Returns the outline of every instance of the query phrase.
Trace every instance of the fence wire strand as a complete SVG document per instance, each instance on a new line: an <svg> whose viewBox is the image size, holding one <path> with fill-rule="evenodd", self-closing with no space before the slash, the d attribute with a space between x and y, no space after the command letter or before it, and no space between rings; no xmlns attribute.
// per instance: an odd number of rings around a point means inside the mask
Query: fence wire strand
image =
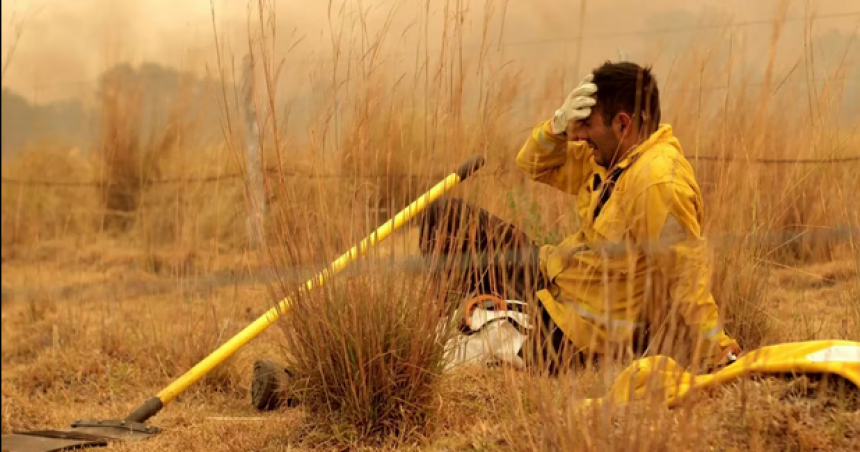
<svg viewBox="0 0 860 452"><path fill-rule="evenodd" d="M441 179L447 174L431 174L427 175L402 173L349 174L341 173L319 173L292 171L282 172L275 168L266 169L266 173L280 175L282 174L287 177L302 177L310 179L357 179L378 178L401 179ZM839 158L819 159L760 159L748 160L740 158L701 155L685 157L692 162L699 161L726 162L740 162L765 165L784 165L795 164L799 165L814 164L840 164L856 162L860 162L860 156L852 156ZM89 188L106 186L106 182L94 181L53 181L41 179L23 179L3 176L2 184L13 185L78 188ZM244 178L245 174L239 172L193 178L172 178L144 181L141 186L177 184L192 184L211 183L231 179Z"/></svg>

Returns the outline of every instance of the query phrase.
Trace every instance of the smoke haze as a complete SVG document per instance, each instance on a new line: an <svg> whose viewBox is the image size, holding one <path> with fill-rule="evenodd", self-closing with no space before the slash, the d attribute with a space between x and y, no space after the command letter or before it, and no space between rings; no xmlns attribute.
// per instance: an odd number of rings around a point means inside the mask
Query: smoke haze
<svg viewBox="0 0 860 452"><path fill-rule="evenodd" d="M325 78L318 65L333 58L333 32L344 34L343 48L361 49L362 26L370 38L381 31L387 19L391 22L382 56L392 69L392 80L415 69L420 39L425 39L430 54L440 52L443 28L447 24L449 36L456 24L441 20L457 10L465 10L461 32L467 69L480 50L485 14L491 15L486 34L499 61L512 61L535 81L544 82L551 67L563 67L563 81L553 91L561 99L586 71L608 59L617 60L621 51L636 62L652 64L660 82L671 90L670 75L677 64L690 56L692 45L703 54L741 61L736 71L753 82L762 75L771 46L772 21L780 16L780 5L786 5L786 21L779 38L773 78L800 77L797 65L804 62L804 39L808 33L816 44L814 63L818 74L830 74L847 54L846 95L859 96L860 77L856 39L860 22L860 5L851 0L782 1L778 0L703 0L696 2L673 0L621 0L585 3L585 17L580 17L582 2L573 0L528 0L334 1L276 1L276 58L286 61L278 80L280 100L292 99L299 110L306 109L314 81ZM120 64L138 68L145 64L217 79L217 57L212 13L226 66L238 65L248 48L248 36L261 32L255 2L216 0L123 2L104 0L20 0L2 3L2 38L3 64L9 67L3 77L4 133L18 131L27 120L10 108L24 104L32 117L44 117L38 107L65 101L62 111L74 111L94 105L101 75ZM13 140L18 146L27 139L4 136L4 150ZM52 127L62 131L81 128L77 124ZM357 9L365 11L366 24L358 20ZM7 113L19 117L14 124L5 120ZM820 18L812 23L806 20L811 14ZM580 48L575 38L584 36ZM70 101L85 107L69 106Z"/></svg>
<svg viewBox="0 0 860 452"><path fill-rule="evenodd" d="M206 65L214 66L215 57L210 4L208 0L127 2L103 0L77 0L73 2L54 0L20 0L2 3L3 28L2 41L4 64L15 35L14 27L7 26L11 20L23 21L23 32L2 86L16 91L32 102L47 102L65 98L83 98L93 89L100 73L116 64L150 62L178 69L203 73ZM712 0L689 2L673 0L616 0L609 2L587 2L583 33L585 37L636 31L676 29L707 23L711 24L773 20L780 1ZM572 0L510 0L507 4L503 41L513 43L576 38L578 31L580 2ZM328 1L278 1L277 6L278 31L282 48L288 46L291 32L306 38L293 50L296 57L329 57L331 52L328 30ZM714 30L696 32L655 33L649 36L602 37L584 42L581 59L582 68L589 68L606 59L616 59L620 48L641 58L654 58L655 48L673 49L697 36L714 35ZM241 55L247 46L246 27L249 8L247 2L218 0L214 4L217 25L225 41L236 55ZM479 43L484 9L488 4L495 8L497 23L505 1L435 1L431 2L431 14L440 17L447 3L453 9L458 3L468 7L469 14L465 24L466 42ZM809 2L789 1L788 19L804 18L808 3L815 14L823 16L860 12L860 5L850 0L820 0ZM416 20L425 2L401 2L392 29L398 36L409 27L403 46L415 41ZM509 47L509 58L563 59L565 54L565 43ZM756 56L768 51L770 28L767 24L740 27L747 53ZM816 22L814 33L821 35L833 33L857 37L857 14L843 17L829 17ZM788 22L781 38L786 61L798 54L797 45L803 37L803 21ZM349 2L371 10L369 29L379 28L388 10L399 3L391 1ZM677 57L664 52L652 62L664 64ZM567 43L567 58L572 59L574 43ZM333 2L335 9L342 2Z"/></svg>

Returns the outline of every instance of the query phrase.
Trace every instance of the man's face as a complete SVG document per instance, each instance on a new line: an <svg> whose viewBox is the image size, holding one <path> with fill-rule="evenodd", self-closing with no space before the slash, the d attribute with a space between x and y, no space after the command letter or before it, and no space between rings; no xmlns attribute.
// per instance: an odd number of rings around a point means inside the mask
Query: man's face
<svg viewBox="0 0 860 452"><path fill-rule="evenodd" d="M589 117L582 121L578 121L574 126L573 137L575 141L584 141L589 144L593 151L595 161L598 165L608 168L615 163L614 161L616 154L622 152L619 148L620 144L620 136L610 123L610 125L605 124L601 109L598 103L593 109Z"/></svg>

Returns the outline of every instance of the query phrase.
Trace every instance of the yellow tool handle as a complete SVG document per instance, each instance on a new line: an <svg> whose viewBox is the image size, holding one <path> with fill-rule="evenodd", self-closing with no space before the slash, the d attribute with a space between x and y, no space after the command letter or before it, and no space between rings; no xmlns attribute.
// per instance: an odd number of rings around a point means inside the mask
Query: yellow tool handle
<svg viewBox="0 0 860 452"><path fill-rule="evenodd" d="M286 312L293 301L288 297L281 301L221 346L152 398L146 402L125 419L129 421L143 422L158 412L163 407L261 333L278 319L282 313ZM334 274L338 273L359 257L364 255L370 247L385 239L395 230L413 218L431 203L465 179L484 164L484 158L479 156L471 159L462 165L456 172L449 175L394 216L351 249L332 262L329 269L324 270L304 284L307 291L322 285Z"/></svg>

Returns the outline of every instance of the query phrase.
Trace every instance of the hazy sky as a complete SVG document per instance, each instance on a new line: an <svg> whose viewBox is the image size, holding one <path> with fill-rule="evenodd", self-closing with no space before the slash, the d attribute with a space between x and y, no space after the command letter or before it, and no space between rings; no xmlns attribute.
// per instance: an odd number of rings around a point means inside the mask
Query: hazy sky
<svg viewBox="0 0 860 452"><path fill-rule="evenodd" d="M148 61L199 72L215 61L210 0L156 0L138 1L116 0L3 0L2 5L2 48L4 66L14 38L14 24L23 18L23 33L2 84L38 102L83 96L90 92L99 73L112 64L125 61L133 63ZM774 19L778 0L631 0L593 1L586 4L584 35L588 36L688 26L706 12L704 20L746 22ZM504 40L511 43L575 37L580 19L580 0L508 0ZM295 50L296 55L330 56L327 16L328 0L277 1L278 32L282 46L286 46L292 31L305 38ZM856 34L860 16L860 3L856 0L791 0L788 18L803 18L807 7L822 16L854 13L848 16L826 18L815 23L815 34L836 30L844 34ZM682 42L691 32L654 35L608 37L583 41L582 65L588 67L606 59L616 58L619 46L637 53L659 48L667 42ZM246 20L248 5L246 0L215 0L217 24L236 54L240 55L246 45ZM478 40L484 7L489 2L499 14L506 1L431 0L429 9L438 17L446 4L466 6L470 13L464 25ZM406 30L402 42L408 42L408 34L416 31L417 5L425 5L424 0L400 1L401 7L392 24L395 38ZM511 48L511 58L559 59L567 56L564 44L534 44ZM377 28L396 1L348 0L348 4L371 8L369 29ZM768 45L770 26L761 25L744 26L744 45L765 50ZM803 21L795 21L787 26L782 40L789 51L801 42ZM302 67L290 66L292 74L301 74Z"/></svg>

